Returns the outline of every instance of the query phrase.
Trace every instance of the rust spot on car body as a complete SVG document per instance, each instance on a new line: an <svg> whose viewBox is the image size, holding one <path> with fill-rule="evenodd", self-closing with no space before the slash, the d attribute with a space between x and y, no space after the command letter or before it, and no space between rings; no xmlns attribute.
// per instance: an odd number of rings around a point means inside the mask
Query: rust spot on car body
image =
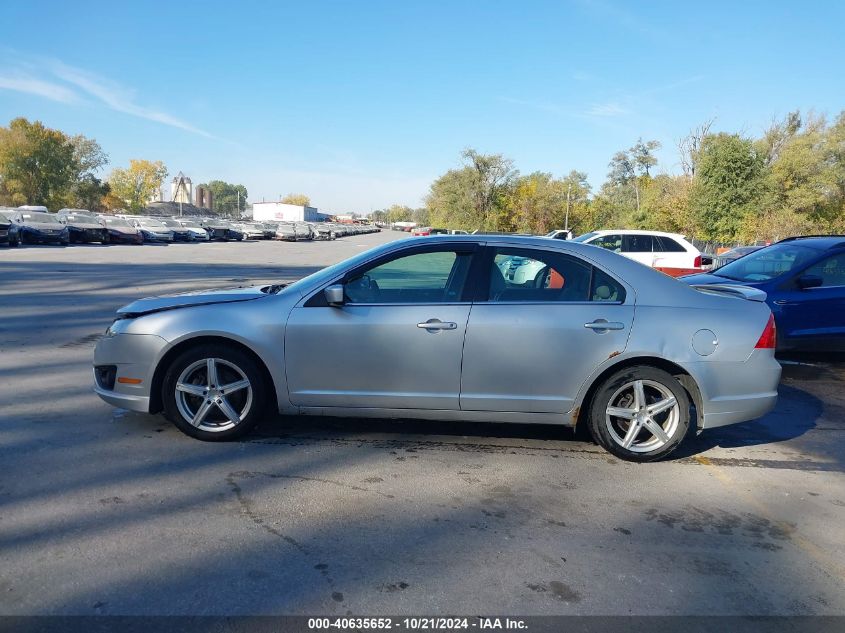
<svg viewBox="0 0 845 633"><path fill-rule="evenodd" d="M574 409L572 413L572 417L573 427L576 425L579 419L581 410L580 406Z"/></svg>
<svg viewBox="0 0 845 633"><path fill-rule="evenodd" d="M621 352L619 351L614 351L609 355L608 359L611 359L621 354Z"/></svg>

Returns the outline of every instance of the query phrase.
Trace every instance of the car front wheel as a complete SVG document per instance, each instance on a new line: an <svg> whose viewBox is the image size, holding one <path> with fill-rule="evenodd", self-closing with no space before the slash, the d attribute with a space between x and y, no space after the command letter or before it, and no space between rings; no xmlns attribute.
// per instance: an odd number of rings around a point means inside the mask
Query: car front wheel
<svg viewBox="0 0 845 633"><path fill-rule="evenodd" d="M187 351L175 359L166 372L163 383L163 402L166 417L187 435L206 441L223 441L238 438L253 430L266 412L267 390L263 376L257 364L249 355L238 349L223 346L203 345Z"/></svg>
<svg viewBox="0 0 845 633"><path fill-rule="evenodd" d="M677 448L685 437L690 425L690 402L686 392L677 379L666 371L651 366L636 366L623 369L609 377L595 392L589 414L589 427L593 439L612 454L629 461L642 462L654 461L665 457Z"/></svg>

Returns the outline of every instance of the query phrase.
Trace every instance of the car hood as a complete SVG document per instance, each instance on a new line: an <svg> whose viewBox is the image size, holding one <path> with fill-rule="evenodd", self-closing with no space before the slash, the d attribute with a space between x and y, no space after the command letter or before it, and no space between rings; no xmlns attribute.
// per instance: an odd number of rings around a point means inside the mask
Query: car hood
<svg viewBox="0 0 845 633"><path fill-rule="evenodd" d="M66 225L58 224L47 223L31 222L26 222L21 224L22 227L29 228L41 231L42 230L58 230L60 231L64 229Z"/></svg>
<svg viewBox="0 0 845 633"><path fill-rule="evenodd" d="M138 230L133 227L117 226L107 226L108 230L114 232L122 233L132 235L137 235Z"/></svg>
<svg viewBox="0 0 845 633"><path fill-rule="evenodd" d="M266 285L262 286L207 290L139 299L117 310L118 316L126 318L168 310L205 305L248 301L267 297Z"/></svg>
<svg viewBox="0 0 845 633"><path fill-rule="evenodd" d="M101 225L92 223L84 222L67 222L66 226L75 228L84 229L98 229L98 230L103 228Z"/></svg>

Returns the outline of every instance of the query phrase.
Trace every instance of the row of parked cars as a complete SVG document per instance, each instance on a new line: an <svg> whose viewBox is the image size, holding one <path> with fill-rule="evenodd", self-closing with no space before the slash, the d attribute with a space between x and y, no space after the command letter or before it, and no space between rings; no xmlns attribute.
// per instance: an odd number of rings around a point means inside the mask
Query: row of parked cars
<svg viewBox="0 0 845 633"><path fill-rule="evenodd" d="M117 243L140 244L147 242L171 242L234 241L264 239L275 239L288 241L311 240L333 240L344 236L375 232L381 229L370 225L350 225L337 223L281 222L235 222L215 217L161 217L120 214L114 215L96 214L86 210L64 209L52 214L44 207L25 206L17 208L0 208L0 242L15 246L22 244L54 243L64 245L75 243Z"/></svg>

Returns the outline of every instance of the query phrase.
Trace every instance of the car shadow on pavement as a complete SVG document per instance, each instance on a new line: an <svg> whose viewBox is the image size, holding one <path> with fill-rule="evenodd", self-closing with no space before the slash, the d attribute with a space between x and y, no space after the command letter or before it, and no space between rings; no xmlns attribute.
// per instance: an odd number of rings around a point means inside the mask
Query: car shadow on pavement
<svg viewBox="0 0 845 633"><path fill-rule="evenodd" d="M589 453L613 459L593 442L585 426L581 425L576 429L560 425L439 421L407 419L338 418L318 416L278 416L265 422L245 440L285 443L335 442L391 445L405 450L450 444L468 452L486 452L492 450L545 450L569 453ZM814 395L798 387L782 384L779 388L780 397L776 409L758 420L707 430L696 436L692 429L686 440L668 459L672 461L688 460L716 448L729 449L772 446L773 454L775 445L796 440L816 427L825 410L825 403ZM802 452L814 458L803 467L811 468L816 458L835 464L837 469L845 467L834 446L826 451L824 445L801 446Z"/></svg>
<svg viewBox="0 0 845 633"><path fill-rule="evenodd" d="M759 419L737 424L705 430L696 436L693 430L682 445L668 459L681 459L701 454L715 448L742 448L774 444L799 438L815 427L824 410L824 403L818 398L805 390L783 384L779 385L779 397L777 406L772 412Z"/></svg>

